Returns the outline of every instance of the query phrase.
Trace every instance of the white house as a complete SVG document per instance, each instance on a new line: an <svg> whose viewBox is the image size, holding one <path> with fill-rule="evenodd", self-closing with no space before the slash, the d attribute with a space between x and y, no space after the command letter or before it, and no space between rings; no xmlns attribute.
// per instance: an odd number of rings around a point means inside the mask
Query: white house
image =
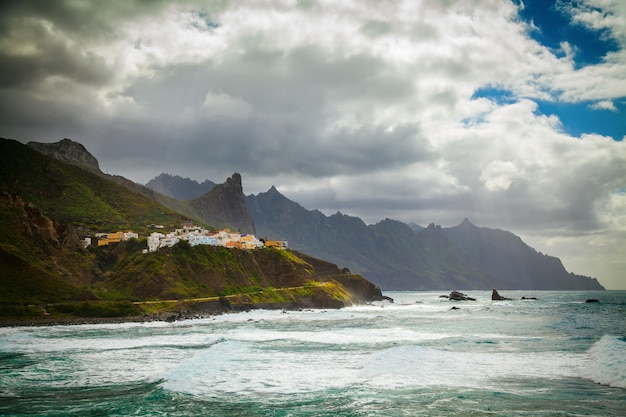
<svg viewBox="0 0 626 417"><path fill-rule="evenodd" d="M147 239L148 251L151 252L155 252L160 246L160 240L166 236L162 233L154 232L150 234L150 235Z"/></svg>
<svg viewBox="0 0 626 417"><path fill-rule="evenodd" d="M130 232L123 232L121 235L121 240L123 241L127 241L131 239L138 239L139 237L137 233L132 232L128 231Z"/></svg>

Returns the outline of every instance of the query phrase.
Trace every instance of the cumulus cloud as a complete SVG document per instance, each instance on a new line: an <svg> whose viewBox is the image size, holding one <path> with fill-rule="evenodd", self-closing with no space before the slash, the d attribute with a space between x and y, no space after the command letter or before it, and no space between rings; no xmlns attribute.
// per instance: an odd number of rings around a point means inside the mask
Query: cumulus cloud
<svg viewBox="0 0 626 417"><path fill-rule="evenodd" d="M588 106L592 109L597 110L607 110L617 112L617 109L615 105L612 100L603 100L591 104Z"/></svg>
<svg viewBox="0 0 626 417"><path fill-rule="evenodd" d="M102 168L143 183L164 171L203 180L221 181L237 170L243 174L246 193L265 191L272 185L306 207L361 216L369 223L388 217L420 223L456 224L465 216L484 226L507 228L526 237L540 249L581 265L581 248L608 261L607 247L616 248L626 224L623 215L626 154L624 144L593 133L576 138L566 135L559 117L540 114L538 101L575 103L588 102L591 110L620 111L616 105L626 96L624 1L595 0L557 4L572 23L604 34L620 46L593 65L575 67L576 45L563 40L559 52L544 46L530 36L539 28L520 19L518 4L505 0L454 1L344 2L241 1L236 3L203 1L43 2L27 1L0 4L0 135L19 139L53 141L67 136L81 142L99 158ZM488 87L511 92L508 100L473 96L477 90ZM613 249L613 259L623 256Z"/></svg>

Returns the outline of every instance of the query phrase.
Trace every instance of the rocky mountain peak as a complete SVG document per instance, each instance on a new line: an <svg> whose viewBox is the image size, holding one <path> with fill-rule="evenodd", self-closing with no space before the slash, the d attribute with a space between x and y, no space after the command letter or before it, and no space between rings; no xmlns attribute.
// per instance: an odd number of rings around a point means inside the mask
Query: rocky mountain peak
<svg viewBox="0 0 626 417"><path fill-rule="evenodd" d="M475 226L466 216L462 221L459 226L466 227L475 227Z"/></svg>
<svg viewBox="0 0 626 417"><path fill-rule="evenodd" d="M243 192L242 181L241 175L239 173L235 172L231 177L226 180L226 186L231 187L242 192Z"/></svg>
<svg viewBox="0 0 626 417"><path fill-rule="evenodd" d="M255 233L255 227L252 219L248 212L245 202L245 198L243 191L241 175L236 172L222 184L215 185L210 191L202 196L190 201L191 205L202 216L202 220L211 223L212 226L222 228L224 227L233 228L243 233Z"/></svg>
<svg viewBox="0 0 626 417"><path fill-rule="evenodd" d="M49 143L36 142L32 141L27 143L27 146L56 159L60 161L80 166L99 173L101 173L97 159L80 143L71 140L71 139L66 138L57 142Z"/></svg>

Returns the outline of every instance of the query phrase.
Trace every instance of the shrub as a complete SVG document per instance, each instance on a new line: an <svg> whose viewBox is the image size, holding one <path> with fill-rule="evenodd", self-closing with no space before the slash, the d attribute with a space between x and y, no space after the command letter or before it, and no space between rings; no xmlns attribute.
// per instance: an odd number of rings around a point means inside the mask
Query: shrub
<svg viewBox="0 0 626 417"><path fill-rule="evenodd" d="M126 317L141 314L141 310L130 301L115 301L93 302L87 301L80 303L70 303L56 304L50 308L56 312L74 315L78 317Z"/></svg>

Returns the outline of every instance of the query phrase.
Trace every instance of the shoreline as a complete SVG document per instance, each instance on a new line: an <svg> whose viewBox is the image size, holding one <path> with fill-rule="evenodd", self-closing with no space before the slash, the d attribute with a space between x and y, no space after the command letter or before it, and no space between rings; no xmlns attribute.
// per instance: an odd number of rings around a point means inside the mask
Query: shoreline
<svg viewBox="0 0 626 417"><path fill-rule="evenodd" d="M138 316L116 317L51 317L47 316L26 318L0 318L0 328L7 327L33 327L66 326L97 324L149 323L154 322L164 322L169 323L214 317L226 314L234 314L256 310L306 311L347 308L347 305L324 305L314 306L291 302L288 303L272 303L242 304L232 305L227 308L222 308L198 311L188 310L175 310Z"/></svg>

